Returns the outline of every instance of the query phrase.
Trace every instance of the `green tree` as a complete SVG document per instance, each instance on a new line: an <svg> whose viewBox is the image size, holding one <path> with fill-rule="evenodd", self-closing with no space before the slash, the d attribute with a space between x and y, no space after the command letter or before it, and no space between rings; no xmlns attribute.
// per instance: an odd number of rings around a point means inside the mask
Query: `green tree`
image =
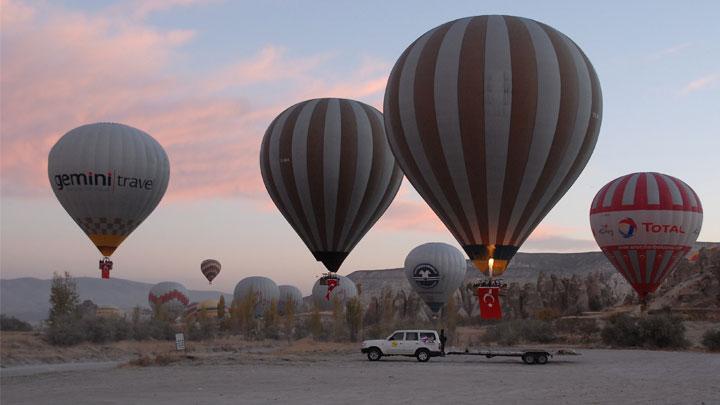
<svg viewBox="0 0 720 405"><path fill-rule="evenodd" d="M350 340L353 342L357 342L358 334L362 326L363 312L361 303L359 297L355 297L346 302L346 319L348 327Z"/></svg>
<svg viewBox="0 0 720 405"><path fill-rule="evenodd" d="M77 285L75 281L67 271L62 274L54 273L50 293L50 305L51 305L48 322L50 326L54 326L61 322L67 321L70 318L76 317L77 313L77 308L80 302L77 290Z"/></svg>

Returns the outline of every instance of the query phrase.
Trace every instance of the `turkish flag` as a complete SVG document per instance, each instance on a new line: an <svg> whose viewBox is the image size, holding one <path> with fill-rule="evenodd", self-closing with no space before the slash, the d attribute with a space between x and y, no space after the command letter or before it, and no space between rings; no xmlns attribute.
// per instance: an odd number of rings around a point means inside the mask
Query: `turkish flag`
<svg viewBox="0 0 720 405"><path fill-rule="evenodd" d="M328 302L330 299L331 293L334 288L338 285L338 279L334 278L331 278L327 279L327 292L325 298Z"/></svg>
<svg viewBox="0 0 720 405"><path fill-rule="evenodd" d="M499 287L480 287L478 290L478 296L480 307L481 319L493 320L499 320L502 318L500 301L499 296Z"/></svg>

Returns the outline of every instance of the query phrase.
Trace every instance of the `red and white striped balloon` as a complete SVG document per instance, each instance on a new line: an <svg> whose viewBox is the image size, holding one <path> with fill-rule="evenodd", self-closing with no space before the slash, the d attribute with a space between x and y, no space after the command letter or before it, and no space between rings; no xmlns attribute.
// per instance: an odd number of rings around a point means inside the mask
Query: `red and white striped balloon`
<svg viewBox="0 0 720 405"><path fill-rule="evenodd" d="M642 300L650 293L654 292L682 258L689 252L697 238L701 228L703 215L701 202L694 190L681 180L664 174L648 172L625 175L610 182L599 191L593 200L590 212L590 221L593 234L599 246L612 264L627 280L637 292Z"/></svg>

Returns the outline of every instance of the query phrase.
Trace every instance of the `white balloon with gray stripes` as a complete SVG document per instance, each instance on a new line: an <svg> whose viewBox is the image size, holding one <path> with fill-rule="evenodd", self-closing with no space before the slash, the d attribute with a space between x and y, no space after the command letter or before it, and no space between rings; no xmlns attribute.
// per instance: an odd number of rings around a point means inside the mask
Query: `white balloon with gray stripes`
<svg viewBox="0 0 720 405"><path fill-rule="evenodd" d="M324 98L305 101L292 106L280 114L269 126L262 141L260 163L263 181L272 200L318 261L322 262L329 272L337 272L349 253L390 205L401 183L402 174L388 146L381 113L371 106L352 100L333 98Z"/></svg>

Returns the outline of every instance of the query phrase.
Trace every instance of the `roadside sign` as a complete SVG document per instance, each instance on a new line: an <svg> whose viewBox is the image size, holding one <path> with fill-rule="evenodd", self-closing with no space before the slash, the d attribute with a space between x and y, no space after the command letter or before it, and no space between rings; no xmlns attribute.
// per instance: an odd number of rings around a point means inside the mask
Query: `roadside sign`
<svg viewBox="0 0 720 405"><path fill-rule="evenodd" d="M175 335L176 341L176 350L185 350L185 341L184 334L182 333L178 333Z"/></svg>

